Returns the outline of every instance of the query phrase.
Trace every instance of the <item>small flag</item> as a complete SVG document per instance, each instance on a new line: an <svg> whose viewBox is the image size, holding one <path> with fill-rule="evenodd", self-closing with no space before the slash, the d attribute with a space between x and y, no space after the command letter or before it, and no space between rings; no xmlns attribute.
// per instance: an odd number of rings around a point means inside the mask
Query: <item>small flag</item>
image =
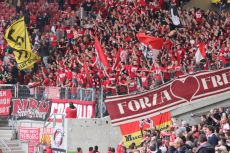
<svg viewBox="0 0 230 153"><path fill-rule="evenodd" d="M104 50L103 50L97 37L95 37L95 47L97 55L97 62L96 62L98 66L101 70L105 70L109 68L110 68L109 61L108 63L107 56L105 54Z"/></svg>
<svg viewBox="0 0 230 153"><path fill-rule="evenodd" d="M180 21L179 14L177 8L177 6L173 6L170 8L171 18L172 21L175 26L179 26L180 25Z"/></svg>
<svg viewBox="0 0 230 153"><path fill-rule="evenodd" d="M113 64L113 69L117 69L116 68L119 64L121 60L121 51L124 49L121 48L119 49L118 50L116 54L116 60L114 66Z"/></svg>
<svg viewBox="0 0 230 153"><path fill-rule="evenodd" d="M199 64L201 60L206 58L206 53L205 44L204 43L200 43L198 46L198 48L195 54L196 62L198 64Z"/></svg>
<svg viewBox="0 0 230 153"><path fill-rule="evenodd" d="M143 33L138 33L136 36L138 40L142 43L141 47L141 51L142 50L145 57L147 58L151 58L156 59L163 45L164 41L164 39L163 38L159 38L146 35Z"/></svg>

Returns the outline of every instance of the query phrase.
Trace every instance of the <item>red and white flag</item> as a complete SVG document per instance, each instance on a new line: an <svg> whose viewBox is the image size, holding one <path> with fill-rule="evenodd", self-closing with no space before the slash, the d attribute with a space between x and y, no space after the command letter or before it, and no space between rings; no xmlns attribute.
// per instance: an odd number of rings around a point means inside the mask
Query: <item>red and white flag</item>
<svg viewBox="0 0 230 153"><path fill-rule="evenodd" d="M151 50L146 49L148 50L145 49L144 53L145 57L149 57L147 58L153 57L151 58L156 59L163 45L164 41L164 39L163 38L159 38L151 36L145 35L145 33L140 33L136 34L137 39L146 47L150 49Z"/></svg>
<svg viewBox="0 0 230 153"><path fill-rule="evenodd" d="M195 54L196 62L198 64L199 64L201 60L206 58L206 53L205 44L204 43L200 43L198 46L198 48Z"/></svg>
<svg viewBox="0 0 230 153"><path fill-rule="evenodd" d="M105 54L104 50L103 50L97 37L95 37L95 47L97 55L97 64L100 69L105 70L109 68L110 68L109 61L108 63L107 56Z"/></svg>

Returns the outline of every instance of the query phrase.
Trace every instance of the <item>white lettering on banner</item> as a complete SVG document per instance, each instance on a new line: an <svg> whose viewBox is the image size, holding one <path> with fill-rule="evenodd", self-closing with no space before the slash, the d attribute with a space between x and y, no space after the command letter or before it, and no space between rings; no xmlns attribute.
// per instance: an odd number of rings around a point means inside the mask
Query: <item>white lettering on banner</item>
<svg viewBox="0 0 230 153"><path fill-rule="evenodd" d="M4 104L10 104L10 99L8 98L2 98L4 99L0 99L0 105L2 104L6 105Z"/></svg>
<svg viewBox="0 0 230 153"><path fill-rule="evenodd" d="M151 104L149 102L149 98L147 97L142 98L144 99L140 99L140 103L142 108L146 108L146 106L149 107L151 107Z"/></svg>
<svg viewBox="0 0 230 153"><path fill-rule="evenodd" d="M20 128L19 133L19 137L20 135L19 139L21 140L28 141L26 140L33 141L39 141L40 137L40 130L38 127L37 129L31 128Z"/></svg>
<svg viewBox="0 0 230 153"><path fill-rule="evenodd" d="M202 78L201 80L204 90L208 89L207 81L210 81L210 77L206 78Z"/></svg>
<svg viewBox="0 0 230 153"><path fill-rule="evenodd" d="M140 105L138 101L136 100L131 100L128 104L128 108L132 111L138 111L140 109ZM134 104L135 107L133 107Z"/></svg>
<svg viewBox="0 0 230 153"><path fill-rule="evenodd" d="M77 112L77 118L91 118L93 114L93 107L92 105L88 105L74 104L75 108L76 106ZM52 103L51 111L51 115L52 113L57 114L66 114L66 108L70 105L67 103ZM57 115L56 117L57 119L61 119L62 117L61 115ZM51 119L54 117L52 116L50 119Z"/></svg>
<svg viewBox="0 0 230 153"><path fill-rule="evenodd" d="M161 103L165 102L164 99L166 99L166 101L172 100L171 99L171 98L167 90L163 90L165 91L161 92Z"/></svg>
<svg viewBox="0 0 230 153"><path fill-rule="evenodd" d="M0 91L0 97L5 97L6 95L6 91Z"/></svg>
<svg viewBox="0 0 230 153"><path fill-rule="evenodd" d="M138 111L141 109L144 109L149 108L155 105L157 105L157 99L158 95L156 94L154 94L153 97L152 97L149 98L152 98L152 102L153 103L149 103L150 101L150 99L148 98L150 97L144 97L137 100L132 100L128 102L124 101L126 102L118 103L117 105L120 112L120 114L124 114L125 113L124 108L125 107L128 105L128 109L133 112ZM163 90L165 91L160 92L160 99L161 99L159 103L164 103L172 99L170 96L170 95L167 90Z"/></svg>
<svg viewBox="0 0 230 153"><path fill-rule="evenodd" d="M202 78L201 80L204 90L206 90L210 88L214 88L225 85L229 84L228 76L230 76L230 72L228 73L224 73L220 75L208 76L210 77ZM211 82L212 86L208 86L208 82Z"/></svg>
<svg viewBox="0 0 230 153"><path fill-rule="evenodd" d="M93 114L92 115L93 111L93 107L92 106L88 106L87 111L87 118L91 118Z"/></svg>
<svg viewBox="0 0 230 153"><path fill-rule="evenodd" d="M124 110L123 106L126 106L126 102L124 102L116 104L118 105L118 108L120 112L120 114L124 114Z"/></svg>

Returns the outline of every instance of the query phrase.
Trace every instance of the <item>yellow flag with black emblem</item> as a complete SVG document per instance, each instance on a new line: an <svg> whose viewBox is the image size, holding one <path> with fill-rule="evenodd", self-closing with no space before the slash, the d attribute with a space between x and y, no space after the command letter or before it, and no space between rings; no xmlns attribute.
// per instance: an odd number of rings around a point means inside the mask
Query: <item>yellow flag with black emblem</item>
<svg viewBox="0 0 230 153"><path fill-rule="evenodd" d="M40 57L33 52L32 51L29 38L28 32L24 21L24 17L16 21L6 29L5 35L5 39L7 42L9 46L13 48L13 52L15 56L16 62L18 63L18 67L20 70L32 68L34 64L35 63L40 60Z"/></svg>

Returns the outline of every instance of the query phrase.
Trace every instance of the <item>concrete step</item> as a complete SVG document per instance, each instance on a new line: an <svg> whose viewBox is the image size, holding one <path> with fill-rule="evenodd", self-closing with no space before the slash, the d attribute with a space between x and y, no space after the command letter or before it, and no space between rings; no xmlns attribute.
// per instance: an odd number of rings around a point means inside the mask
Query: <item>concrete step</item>
<svg viewBox="0 0 230 153"><path fill-rule="evenodd" d="M14 130L8 129L10 130L3 129L5 130L1 129L0 130L0 137L1 139L10 140L13 138L14 134Z"/></svg>
<svg viewBox="0 0 230 153"><path fill-rule="evenodd" d="M25 153L25 151L21 150L15 150L11 151L11 153Z"/></svg>
<svg viewBox="0 0 230 153"><path fill-rule="evenodd" d="M0 134L0 137L5 139L6 140L11 140L12 139L12 135L6 134Z"/></svg>
<svg viewBox="0 0 230 153"><path fill-rule="evenodd" d="M5 139L3 140L4 142L11 151L11 153L25 153L22 149L21 144L20 146L20 141L18 140L9 140ZM0 142L0 148L2 149L3 153L9 153L9 152L6 147L2 144Z"/></svg>
<svg viewBox="0 0 230 153"><path fill-rule="evenodd" d="M12 150L21 150L21 147L19 146L16 146L12 147L8 147Z"/></svg>

